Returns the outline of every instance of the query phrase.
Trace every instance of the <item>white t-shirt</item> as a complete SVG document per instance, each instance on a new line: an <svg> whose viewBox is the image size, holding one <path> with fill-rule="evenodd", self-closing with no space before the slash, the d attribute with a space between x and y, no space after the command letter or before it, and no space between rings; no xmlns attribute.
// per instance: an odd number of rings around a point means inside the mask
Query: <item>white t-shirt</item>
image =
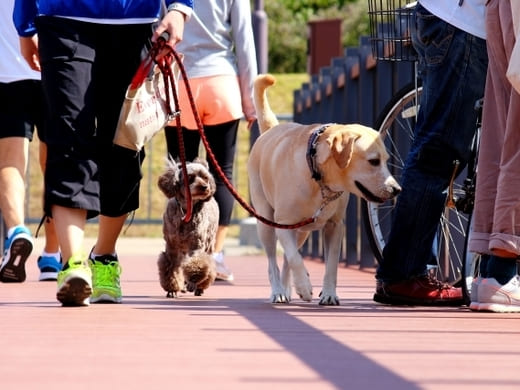
<svg viewBox="0 0 520 390"><path fill-rule="evenodd" d="M463 0L462 6L459 6L459 0L419 0L419 3L434 15L460 29L478 37L485 39L486 35L485 26L485 6L486 0Z"/></svg>
<svg viewBox="0 0 520 390"><path fill-rule="evenodd" d="M20 80L31 79L40 80L40 73L31 69L20 53L19 42L19 38L14 26L12 18L12 12L14 5L14 0L3 0L0 9L0 82L6 83Z"/></svg>

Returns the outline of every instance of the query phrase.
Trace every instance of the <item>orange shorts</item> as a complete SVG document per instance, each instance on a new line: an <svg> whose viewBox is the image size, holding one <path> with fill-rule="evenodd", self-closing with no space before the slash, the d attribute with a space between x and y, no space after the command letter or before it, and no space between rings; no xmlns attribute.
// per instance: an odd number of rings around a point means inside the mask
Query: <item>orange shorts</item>
<svg viewBox="0 0 520 390"><path fill-rule="evenodd" d="M198 113L203 125L215 125L228 122L233 120L240 119L243 115L241 100L241 95L237 76L223 75L189 79L189 83ZM179 102L181 113L181 124L188 129L195 130L197 127L185 86L184 80L179 80Z"/></svg>

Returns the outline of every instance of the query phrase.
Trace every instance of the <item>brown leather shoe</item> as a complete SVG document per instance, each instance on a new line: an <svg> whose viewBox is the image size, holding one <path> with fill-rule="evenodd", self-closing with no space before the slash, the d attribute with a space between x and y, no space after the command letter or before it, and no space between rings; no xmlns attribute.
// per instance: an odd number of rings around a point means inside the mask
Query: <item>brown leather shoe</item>
<svg viewBox="0 0 520 390"><path fill-rule="evenodd" d="M381 303L397 305L441 306L461 306L464 302L462 289L453 287L446 283L442 283L432 276L428 275L427 276L415 277L405 281L386 283L381 281L377 281L376 292L373 297L374 301Z"/></svg>

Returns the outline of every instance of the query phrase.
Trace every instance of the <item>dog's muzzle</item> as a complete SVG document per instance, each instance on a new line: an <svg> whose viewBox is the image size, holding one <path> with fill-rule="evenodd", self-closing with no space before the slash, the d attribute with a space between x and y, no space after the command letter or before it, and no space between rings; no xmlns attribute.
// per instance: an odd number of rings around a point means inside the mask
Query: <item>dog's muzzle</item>
<svg viewBox="0 0 520 390"><path fill-rule="evenodd" d="M385 191L389 194L386 198L379 197L374 194L370 191L362 184L358 181L355 181L355 185L360 191L363 195L363 196L367 201L375 203L383 203L388 200L396 196L401 192L401 188L400 187L392 186L388 187L391 189L389 191Z"/></svg>

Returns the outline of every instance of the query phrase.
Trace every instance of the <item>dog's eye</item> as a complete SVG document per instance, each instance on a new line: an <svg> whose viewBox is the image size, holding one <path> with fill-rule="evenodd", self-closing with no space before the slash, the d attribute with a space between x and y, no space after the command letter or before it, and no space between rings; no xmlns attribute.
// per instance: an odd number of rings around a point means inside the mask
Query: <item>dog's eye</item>
<svg viewBox="0 0 520 390"><path fill-rule="evenodd" d="M195 181L196 175L188 175L188 180L189 184L191 184Z"/></svg>
<svg viewBox="0 0 520 390"><path fill-rule="evenodd" d="M370 165L375 166L376 166L376 167L380 165L381 161L380 159L376 158L377 159L372 159L368 160L370 164Z"/></svg>

